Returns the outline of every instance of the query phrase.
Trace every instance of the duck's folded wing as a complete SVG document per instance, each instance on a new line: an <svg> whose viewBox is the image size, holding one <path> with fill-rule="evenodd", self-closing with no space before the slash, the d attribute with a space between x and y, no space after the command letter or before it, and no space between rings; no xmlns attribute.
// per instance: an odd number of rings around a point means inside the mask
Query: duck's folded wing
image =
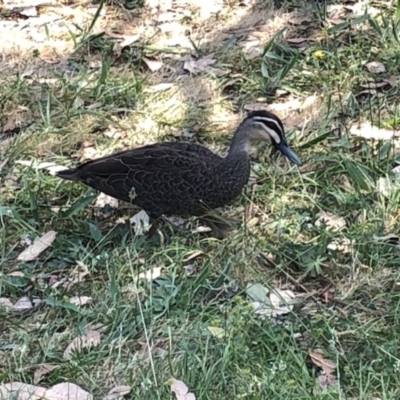
<svg viewBox="0 0 400 400"><path fill-rule="evenodd" d="M202 179L206 179L207 173L210 167L207 159L204 155L185 151L181 148L172 146L168 149L155 145L126 151L87 162L75 168L58 172L58 176L68 180L81 181L98 190L116 198L126 201L131 201L134 196L152 195L174 189L178 192L185 192L190 185L198 185Z"/></svg>

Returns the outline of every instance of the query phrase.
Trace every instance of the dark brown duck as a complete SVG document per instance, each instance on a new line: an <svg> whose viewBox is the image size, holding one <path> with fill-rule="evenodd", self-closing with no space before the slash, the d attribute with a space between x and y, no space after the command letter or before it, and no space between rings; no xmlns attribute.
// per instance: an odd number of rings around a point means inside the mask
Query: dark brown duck
<svg viewBox="0 0 400 400"><path fill-rule="evenodd" d="M301 166L301 161L289 147L285 138L283 125L278 117L268 111L256 111L249 114L241 123L234 134L227 156L222 157L203 146L198 144L171 142L157 143L117 153L90 161L73 168L58 172L57 175L63 179L82 182L89 186L117 199L132 203L144 209L152 219L157 219L163 215L201 215L212 209L226 205L238 197L250 176L250 164L249 149L252 141L268 141L293 163Z"/></svg>

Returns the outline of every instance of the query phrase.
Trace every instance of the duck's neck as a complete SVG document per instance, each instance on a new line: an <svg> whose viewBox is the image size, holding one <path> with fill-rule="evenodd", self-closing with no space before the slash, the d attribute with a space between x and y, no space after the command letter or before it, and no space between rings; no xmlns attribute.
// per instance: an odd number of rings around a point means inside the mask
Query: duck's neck
<svg viewBox="0 0 400 400"><path fill-rule="evenodd" d="M237 129L233 136L227 157L235 156L236 155L240 153L245 153L246 155L249 154L250 148L250 143L248 135L248 127L247 127L242 123Z"/></svg>

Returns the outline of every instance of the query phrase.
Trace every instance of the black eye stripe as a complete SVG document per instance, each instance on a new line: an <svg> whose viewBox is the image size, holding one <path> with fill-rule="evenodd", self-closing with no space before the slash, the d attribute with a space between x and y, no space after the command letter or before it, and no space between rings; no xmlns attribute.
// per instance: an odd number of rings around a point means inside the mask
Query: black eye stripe
<svg viewBox="0 0 400 400"><path fill-rule="evenodd" d="M274 130L279 136L283 138L283 134L284 130L281 121L280 121L276 119L266 117L254 116L253 118L254 120L259 121L264 124L269 128Z"/></svg>

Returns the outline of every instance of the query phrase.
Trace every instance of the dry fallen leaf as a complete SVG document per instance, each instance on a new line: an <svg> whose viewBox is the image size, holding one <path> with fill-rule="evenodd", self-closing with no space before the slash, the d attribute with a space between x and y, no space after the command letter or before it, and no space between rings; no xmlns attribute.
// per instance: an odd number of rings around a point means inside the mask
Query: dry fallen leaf
<svg viewBox="0 0 400 400"><path fill-rule="evenodd" d="M34 260L45 250L52 244L55 239L57 232L53 231L49 231L41 237L36 239L35 240L32 245L31 245L18 255L17 260L22 261L30 261Z"/></svg>
<svg viewBox="0 0 400 400"><path fill-rule="evenodd" d="M45 388L19 382L13 382L9 383L0 385L0 399L5 399L28 400L40 400L45 398L46 392Z"/></svg>
<svg viewBox="0 0 400 400"><path fill-rule="evenodd" d="M131 45L137 41L140 37L140 35L132 35L128 36L123 36L123 40L120 44L121 48L127 47Z"/></svg>
<svg viewBox="0 0 400 400"><path fill-rule="evenodd" d="M135 226L133 228L137 235L142 235L148 231L150 227L150 218L147 213L143 210L142 210L136 214L132 217L130 219L130 223Z"/></svg>
<svg viewBox="0 0 400 400"><path fill-rule="evenodd" d="M352 241L345 237L341 237L343 238L333 238L331 242L328 244L327 248L331 250L343 252L341 253L350 253L352 249Z"/></svg>
<svg viewBox="0 0 400 400"><path fill-rule="evenodd" d="M96 147L84 147L82 150L81 156L80 159L81 163L83 161L94 159L97 155L97 150L94 148Z"/></svg>
<svg viewBox="0 0 400 400"><path fill-rule="evenodd" d="M33 160L17 160L16 159L15 164L25 165L23 166L31 167L38 170L43 169L47 170L50 174L54 176L58 171L65 170L65 166L63 166L56 164L52 162L43 162L38 164Z"/></svg>
<svg viewBox="0 0 400 400"><path fill-rule="evenodd" d="M1 308L6 309L13 309L14 307L13 303L7 298L1 297L0 298L0 310Z"/></svg>
<svg viewBox="0 0 400 400"><path fill-rule="evenodd" d="M147 87L145 90L145 92L155 92L164 91L169 89L173 87L175 85L172 83L161 83L159 84Z"/></svg>
<svg viewBox="0 0 400 400"><path fill-rule="evenodd" d="M101 340L101 336L99 332L92 330L88 330L86 334L75 338L67 347L64 352L63 357L64 359L69 360L72 358L72 354L75 350L78 352L85 348L89 348L93 346L97 346Z"/></svg>
<svg viewBox="0 0 400 400"><path fill-rule="evenodd" d="M167 221L174 226L178 227L182 227L186 222L187 220L181 217L177 216L164 216L163 218Z"/></svg>
<svg viewBox="0 0 400 400"><path fill-rule="evenodd" d="M319 388L320 387L322 389L326 389L337 381L335 376L331 375L321 374L316 378L316 382Z"/></svg>
<svg viewBox="0 0 400 400"><path fill-rule="evenodd" d="M78 306L82 306L92 301L92 297L84 296L78 296L74 297L71 297L69 300L69 302L73 304Z"/></svg>
<svg viewBox="0 0 400 400"><path fill-rule="evenodd" d="M110 196L105 194L106 193L101 193L97 196L96 201L94 206L101 209L106 207L107 206L113 208L118 208L119 204L119 201L113 197Z"/></svg>
<svg viewBox="0 0 400 400"><path fill-rule="evenodd" d="M247 111L252 111L267 110L268 105L264 103L249 103L251 104L246 104L244 105L244 109Z"/></svg>
<svg viewBox="0 0 400 400"><path fill-rule="evenodd" d="M356 124L350 127L349 132L352 135L364 138L364 139L385 140L389 140L399 136L399 133L395 131L374 126L367 122L360 124Z"/></svg>
<svg viewBox="0 0 400 400"><path fill-rule="evenodd" d="M195 400L196 398L194 394L190 392L187 386L183 381L177 380L173 378L171 381L171 391L174 392L175 396L176 396L176 400Z"/></svg>
<svg viewBox="0 0 400 400"><path fill-rule="evenodd" d="M279 315L286 314L293 309L293 304L290 302L296 297L294 293L290 290L284 290L276 289L270 293L269 297L272 305L274 309L273 308L272 316L275 317Z"/></svg>
<svg viewBox="0 0 400 400"><path fill-rule="evenodd" d="M135 279L136 282L142 279L149 281L151 281L158 278L161 274L161 271L162 267L156 267L147 271L140 273Z"/></svg>
<svg viewBox="0 0 400 400"><path fill-rule="evenodd" d="M60 279L56 276L51 276L50 279L49 285L54 289L61 286L67 289L65 290L70 290L75 284L83 282L84 278L89 275L89 271L86 265L80 261L76 262L77 266L71 271L70 270L70 275L66 278Z"/></svg>
<svg viewBox="0 0 400 400"><path fill-rule="evenodd" d="M365 64L365 65L369 72L374 73L381 73L386 71L386 69L383 63L375 61L373 61Z"/></svg>
<svg viewBox="0 0 400 400"><path fill-rule="evenodd" d="M336 369L337 366L335 362L325 358L322 349L315 349L313 350L309 350L309 355L313 363L317 366L322 369L323 373L318 376L316 380L317 387L320 388L325 389L329 386L337 382L337 380L333 373Z"/></svg>
<svg viewBox="0 0 400 400"><path fill-rule="evenodd" d="M253 305L255 314L263 317L267 316L273 318L290 313L293 309L293 299L295 298L295 294L289 290L283 290L275 289L274 292L269 293L269 301L267 302L254 301L252 304Z"/></svg>
<svg viewBox="0 0 400 400"><path fill-rule="evenodd" d="M396 86L397 83L399 78L398 76L393 76L393 75L389 77L384 79L384 81L391 85L392 86Z"/></svg>
<svg viewBox="0 0 400 400"><path fill-rule="evenodd" d="M224 329L219 327L209 326L207 328L213 336L218 337L216 338L221 339L225 337L226 335L226 333Z"/></svg>
<svg viewBox="0 0 400 400"><path fill-rule="evenodd" d="M14 122L13 120L7 120L3 126L2 130L4 134L5 133L12 131L17 127Z"/></svg>
<svg viewBox="0 0 400 400"><path fill-rule="evenodd" d="M195 73L197 72L204 71L206 68L215 63L216 60L212 58L213 54L208 55L208 56L201 58L197 60L191 60L185 61L183 68L191 73Z"/></svg>
<svg viewBox="0 0 400 400"><path fill-rule="evenodd" d="M29 309L33 308L33 305L29 297L25 296L17 300L18 301L14 304L13 309L16 310L20 311Z"/></svg>
<svg viewBox="0 0 400 400"><path fill-rule="evenodd" d="M336 363L324 357L324 354L322 349L315 349L313 350L309 350L309 355L311 359L314 364L322 369L326 375L331 375L336 369Z"/></svg>
<svg viewBox="0 0 400 400"><path fill-rule="evenodd" d="M161 69L163 65L163 63L158 61L148 59L144 57L143 60L148 67L152 72L155 72Z"/></svg>
<svg viewBox="0 0 400 400"><path fill-rule="evenodd" d="M291 38L287 39L288 44L289 43L296 44L300 44L311 41L315 42L315 39L311 38L304 37L302 37L297 38Z"/></svg>
<svg viewBox="0 0 400 400"><path fill-rule="evenodd" d="M40 382L44 376L48 374L57 367L56 366L55 364L46 363L42 363L44 364L39 364L35 371L34 372L33 383L36 384Z"/></svg>
<svg viewBox="0 0 400 400"><path fill-rule="evenodd" d="M14 271L6 275L10 276L19 277L23 277L25 276L23 272L21 271Z"/></svg>
<svg viewBox="0 0 400 400"><path fill-rule="evenodd" d="M139 360L149 363L154 357L161 358L165 358L169 352L160 346L162 346L163 340L159 340L158 343L155 343L150 345L146 342L138 341L138 343L140 347L136 352L135 357Z"/></svg>
<svg viewBox="0 0 400 400"><path fill-rule="evenodd" d="M94 398L88 393L75 384L66 382L55 385L52 387L47 389L43 387L27 384L20 382L13 382L11 383L0 385L0 399L30 400L91 400Z"/></svg>
<svg viewBox="0 0 400 400"><path fill-rule="evenodd" d="M334 214L329 212L322 211L316 214L315 226L321 226L324 224L329 228L333 230L334 231L339 231L343 229L346 225L346 221L343 217L339 217Z"/></svg>
<svg viewBox="0 0 400 400"><path fill-rule="evenodd" d="M131 389L129 386L128 386L120 385L122 386L118 386L110 390L108 394L102 399L104 400L121 400L125 395L130 393Z"/></svg>
<svg viewBox="0 0 400 400"><path fill-rule="evenodd" d="M88 393L75 384L66 382L55 385L45 391L45 396L46 400L92 400L93 396Z"/></svg>

